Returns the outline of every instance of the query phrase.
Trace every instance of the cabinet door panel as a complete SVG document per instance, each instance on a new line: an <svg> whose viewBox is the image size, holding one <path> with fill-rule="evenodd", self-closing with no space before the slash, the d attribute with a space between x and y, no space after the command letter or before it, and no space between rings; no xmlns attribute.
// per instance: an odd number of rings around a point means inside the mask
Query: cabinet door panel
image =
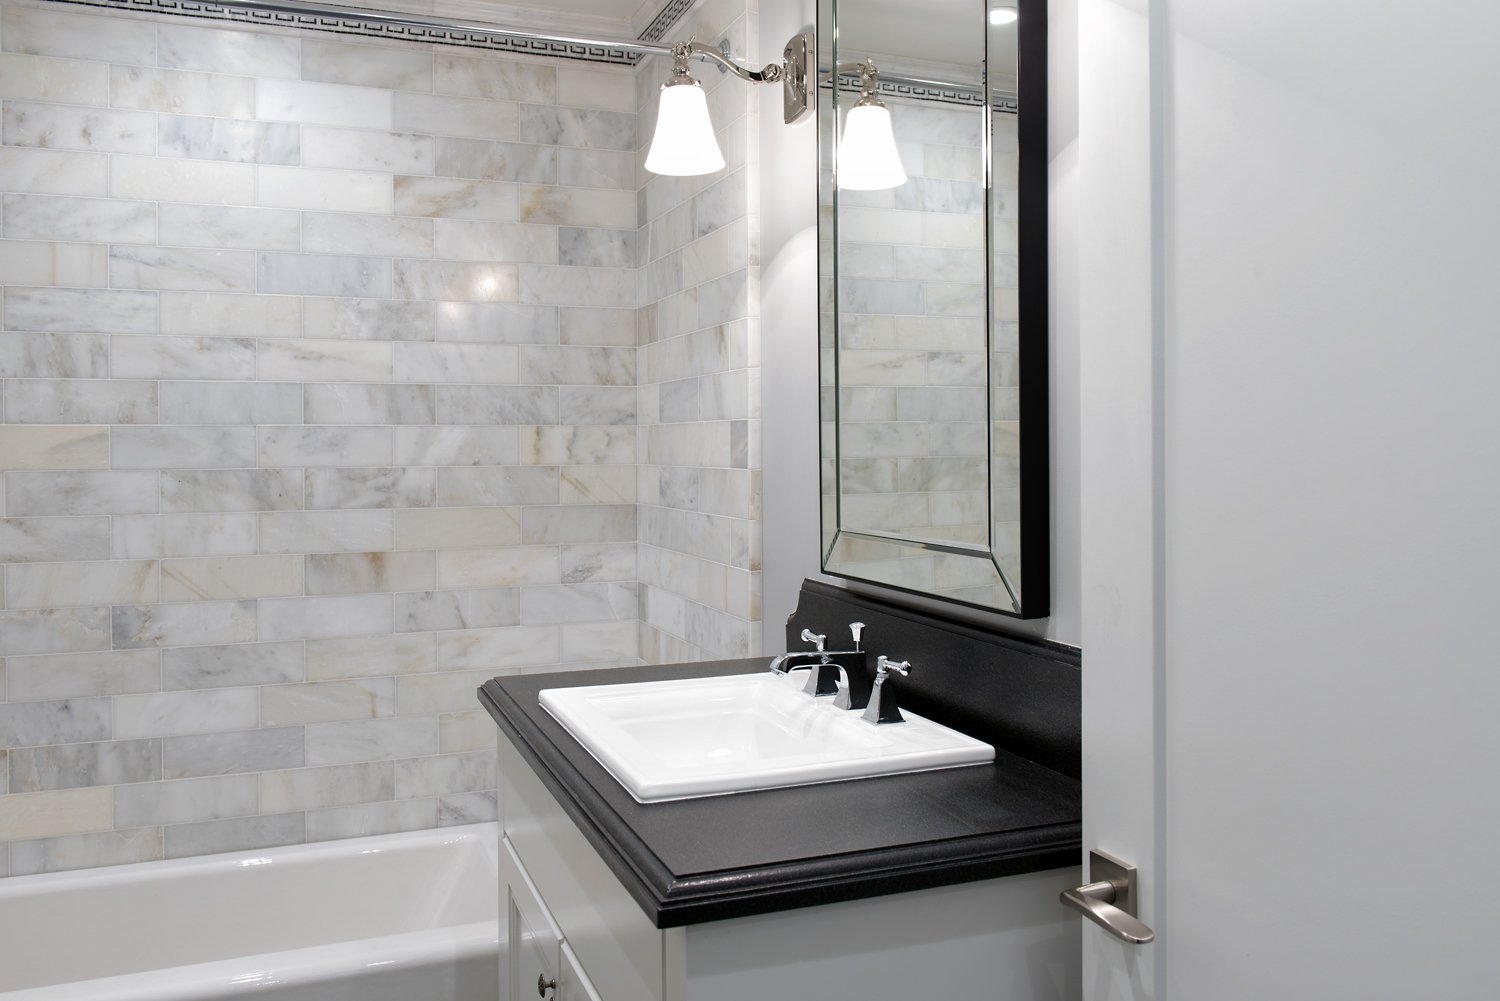
<svg viewBox="0 0 1500 1001"><path fill-rule="evenodd" d="M506 838L560 932L592 974L607 984L611 1001L660 1001L666 995L663 961L663 933L654 926L504 735L500 739L502 797L505 802Z"/></svg>

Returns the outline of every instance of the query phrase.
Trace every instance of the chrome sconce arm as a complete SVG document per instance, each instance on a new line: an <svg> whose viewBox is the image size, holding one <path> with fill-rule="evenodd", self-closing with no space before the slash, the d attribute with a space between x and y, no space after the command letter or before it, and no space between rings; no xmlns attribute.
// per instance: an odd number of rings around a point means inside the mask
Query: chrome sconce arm
<svg viewBox="0 0 1500 1001"><path fill-rule="evenodd" d="M791 38L785 46L782 63L769 63L758 70L741 64L733 59L728 52L692 39L673 44L674 74L687 75L688 60L696 55L706 58L750 83L783 83L784 121L788 125L801 123L812 114L814 95L808 84L816 59L814 35L809 31Z"/></svg>

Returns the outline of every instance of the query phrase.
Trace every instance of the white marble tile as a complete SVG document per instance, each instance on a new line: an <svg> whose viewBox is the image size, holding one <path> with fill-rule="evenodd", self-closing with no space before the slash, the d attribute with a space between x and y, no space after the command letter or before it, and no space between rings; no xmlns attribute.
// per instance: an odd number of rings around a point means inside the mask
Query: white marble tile
<svg viewBox="0 0 1500 1001"><path fill-rule="evenodd" d="M193 334L242 338L255 337L295 337L300 329L301 301L293 297L215 293L169 292L160 295L160 326L162 334ZM229 387L219 387L219 391L229 392Z"/></svg>
<svg viewBox="0 0 1500 1001"><path fill-rule="evenodd" d="M596 150L564 147L557 150L557 167L556 184L567 187L604 188L636 191L638 154L609 150Z"/></svg>
<svg viewBox="0 0 1500 1001"><path fill-rule="evenodd" d="M392 374L392 345L368 341L288 339L260 342L258 378L273 381L382 381L390 379Z"/></svg>
<svg viewBox="0 0 1500 1001"><path fill-rule="evenodd" d="M519 461L518 433L514 428L447 426L443 427L397 427L395 434L395 461L398 465L417 466L454 466L514 464Z"/></svg>
<svg viewBox="0 0 1500 1001"><path fill-rule="evenodd" d="M416 509L397 511L393 517L397 549L436 549L514 545L520 543L520 511L513 507L480 507L459 509L445 507L427 510Z"/></svg>
<svg viewBox="0 0 1500 1001"><path fill-rule="evenodd" d="M0 747L11 748L108 740L111 735L111 700L107 698L78 699L0 704Z"/></svg>
<svg viewBox="0 0 1500 1001"><path fill-rule="evenodd" d="M241 338L155 336L151 337L117 336L111 340L111 375L116 378L137 379L185 380L214 379L246 381L255 379L255 342Z"/></svg>
<svg viewBox="0 0 1500 1001"><path fill-rule="evenodd" d="M363 299L347 299L319 297L306 300L303 311L303 335L310 338L337 338L387 341L404 340L434 340L434 307L433 303Z"/></svg>
<svg viewBox="0 0 1500 1001"><path fill-rule="evenodd" d="M15 563L108 559L110 555L110 518L106 516L77 518L71 517L13 518L0 519L0 562Z"/></svg>
<svg viewBox="0 0 1500 1001"><path fill-rule="evenodd" d="M110 283L114 288L222 292L249 292L254 290L254 255L247 251L142 247L113 247L110 252Z"/></svg>
<svg viewBox="0 0 1500 1001"><path fill-rule="evenodd" d="M158 223L161 243L175 247L201 247L252 250L296 250L300 248L301 222L299 214L294 211L164 203L158 207ZM289 307L295 323L297 303L271 299L268 305L260 307L260 312L268 313ZM230 300L236 307L233 313L241 313L253 304L244 299ZM163 332L183 332L167 329L167 307L163 304ZM216 333L221 331L200 329L203 333Z"/></svg>
<svg viewBox="0 0 1500 1001"><path fill-rule="evenodd" d="M440 752L447 754L469 751L492 750L497 746L496 728L488 713L482 710L445 713L439 717Z"/></svg>
<svg viewBox="0 0 1500 1001"><path fill-rule="evenodd" d="M13 794L0 798L0 829L6 832L6 837L20 843L81 833L107 831L111 826L111 787L98 787L23 794Z"/></svg>
<svg viewBox="0 0 1500 1001"><path fill-rule="evenodd" d="M419 131L437 135L486 139L516 139L517 123L517 105L506 102L397 92L394 96L394 128L400 130Z"/></svg>
<svg viewBox="0 0 1500 1001"><path fill-rule="evenodd" d="M438 587L446 588L516 587L521 585L558 583L560 576L557 547L502 548L441 551L437 554Z"/></svg>
<svg viewBox="0 0 1500 1001"><path fill-rule="evenodd" d="M156 691L160 688L160 654L153 650L131 650L21 657L12 657L7 660L8 696L12 702L85 698Z"/></svg>
<svg viewBox="0 0 1500 1001"><path fill-rule="evenodd" d="M5 510L10 516L77 515L104 514L124 515L154 512L158 509L159 477L155 472L141 471L118 472L112 471L74 471L12 472L5 475Z"/></svg>
<svg viewBox="0 0 1500 1001"><path fill-rule="evenodd" d="M428 632L518 625L520 621L519 593L515 588L424 591L394 595L395 620L397 631Z"/></svg>
<svg viewBox="0 0 1500 1001"><path fill-rule="evenodd" d="M308 424L329 425L375 424L382 425L432 424L435 411L433 388L427 385L385 385L366 383L346 383L318 384L309 383L304 388L305 396L304 419ZM398 464L408 464L398 460Z"/></svg>
<svg viewBox="0 0 1500 1001"><path fill-rule="evenodd" d="M517 264L520 282L520 301L524 303L542 303L569 306L595 306L629 308L637 304L636 271L624 269L608 269L549 267ZM746 315L742 309L737 315Z"/></svg>
<svg viewBox="0 0 1500 1001"><path fill-rule="evenodd" d="M307 469L305 485L306 505L309 509L388 509L433 506L435 493L435 470L428 468L380 467L345 469Z"/></svg>
<svg viewBox="0 0 1500 1001"><path fill-rule="evenodd" d="M590 505L573 507L528 507L523 514L522 540L525 545L570 544L593 542L614 542L633 541L636 537L636 513L634 505Z"/></svg>
<svg viewBox="0 0 1500 1001"><path fill-rule="evenodd" d="M407 174L432 174L434 169L434 152L433 137L426 135L304 125L302 129L302 165L310 167L341 168Z"/></svg>
<svg viewBox="0 0 1500 1001"><path fill-rule="evenodd" d="M513 627L458 631L438 634L438 656L442 671L495 671L556 663L561 649L560 630L555 626ZM459 700L450 680L440 676L430 680L424 678L402 679L403 710L415 711L406 697L409 688L414 698L421 690L426 689L425 707L430 711L453 711L470 707Z"/></svg>
<svg viewBox="0 0 1500 1001"><path fill-rule="evenodd" d="M632 75L619 68L596 68L570 64L558 64L556 103L568 107L589 108L633 114L636 110L636 96L632 83Z"/></svg>
<svg viewBox="0 0 1500 1001"><path fill-rule="evenodd" d="M521 460L525 464L552 465L591 463L627 464L636 462L636 428L613 427L522 427L520 440Z"/></svg>
<svg viewBox="0 0 1500 1001"><path fill-rule="evenodd" d="M202 855L243 851L304 843L305 839L305 814L297 812L192 823L169 824L164 829L164 857L169 858L193 857Z"/></svg>
<svg viewBox="0 0 1500 1001"><path fill-rule="evenodd" d="M157 54L155 26L151 22L21 7L6 7L3 12L3 28L4 44L7 51L149 66L156 63Z"/></svg>
<svg viewBox="0 0 1500 1001"><path fill-rule="evenodd" d="M393 293L397 298L492 302L516 302L518 295L516 266L508 264L469 263L423 260L396 259L393 263Z"/></svg>
<svg viewBox="0 0 1500 1001"><path fill-rule="evenodd" d="M256 166L257 204L261 206L328 211L388 213L392 211L392 178L388 174L267 165Z"/></svg>
<svg viewBox="0 0 1500 1001"><path fill-rule="evenodd" d="M637 150L636 115L617 112L524 104L520 107L516 127L516 137L526 142L578 147L632 151Z"/></svg>
<svg viewBox="0 0 1500 1001"><path fill-rule="evenodd" d="M153 330L157 322L157 299L154 293L87 289L32 288L12 286L5 289L3 315L6 328L11 331L24 330L70 332L138 333ZM90 336L70 337L47 334L28 339L22 348L7 348L3 357L16 358L27 352L41 352L33 356L34 366L17 372L7 370L4 374L14 377L67 377L75 368L81 377L94 377L100 339ZM54 359L62 357L60 351L76 360L68 365L58 365Z"/></svg>
<svg viewBox="0 0 1500 1001"><path fill-rule="evenodd" d="M445 794L470 792L494 788L495 782L496 754L482 751L457 754L434 755L395 762L395 796L399 799L409 799Z"/></svg>
<svg viewBox="0 0 1500 1001"><path fill-rule="evenodd" d="M261 253L257 255L257 274L258 290L262 293L302 295L357 296L389 297L391 293L391 266L388 258L341 256Z"/></svg>
<svg viewBox="0 0 1500 1001"><path fill-rule="evenodd" d="M636 466L585 465L564 467L561 476L560 502L564 504L608 504L635 503L637 499L637 487Z"/></svg>
<svg viewBox="0 0 1500 1001"><path fill-rule="evenodd" d="M288 383L265 383L179 382L168 381L159 384L161 424L198 425L211 424L234 425L287 424L301 421L303 413L303 395L300 385Z"/></svg>
<svg viewBox="0 0 1500 1001"><path fill-rule="evenodd" d="M161 778L161 744L156 740L98 742L18 749L10 752L11 792L35 792L69 788L104 786L135 782L155 781Z"/></svg>
<svg viewBox="0 0 1500 1001"><path fill-rule="evenodd" d="M98 63L50 58L10 52L0 54L0 91L9 100L39 101L100 106L108 105L108 67Z"/></svg>
<svg viewBox="0 0 1500 1001"><path fill-rule="evenodd" d="M431 251L438 259L553 264L558 262L558 233L555 227L474 220L438 219L434 224Z"/></svg>
<svg viewBox="0 0 1500 1001"><path fill-rule="evenodd" d="M434 716L412 718L396 718L315 724L307 727L306 738L307 764L311 767L435 755L439 747L438 719Z"/></svg>
<svg viewBox="0 0 1500 1001"><path fill-rule="evenodd" d="M469 506L493 507L560 503L560 472L555 466L507 466L503 467L463 467L438 469L437 498L440 507Z"/></svg>
<svg viewBox="0 0 1500 1001"><path fill-rule="evenodd" d="M159 65L166 67L206 70L222 73L296 78L300 72L299 38L256 33L243 30L210 28L164 23L158 29Z"/></svg>
<svg viewBox="0 0 1500 1001"><path fill-rule="evenodd" d="M639 223L635 192L522 184L518 191L518 217L521 222L575 226L585 226L634 231Z"/></svg>
<svg viewBox="0 0 1500 1001"><path fill-rule="evenodd" d="M433 77L433 55L420 47L386 45L382 46L338 43L306 37L301 39L303 80L365 86L408 91L431 91Z"/></svg>
<svg viewBox="0 0 1500 1001"><path fill-rule="evenodd" d="M89 244L10 240L0 241L0 281L5 284L35 286L73 286L99 287L108 285L108 256L106 247Z"/></svg>
<svg viewBox="0 0 1500 1001"><path fill-rule="evenodd" d="M116 108L233 118L248 118L254 113L254 82L251 78L194 72L115 65L110 68L110 104Z"/></svg>
<svg viewBox="0 0 1500 1001"><path fill-rule="evenodd" d="M118 827L154 826L212 820L249 815L257 812L257 781L254 775L231 775L221 777L199 778L120 786L115 789L114 815Z"/></svg>
<svg viewBox="0 0 1500 1001"><path fill-rule="evenodd" d="M435 166L427 171L411 171L411 173L435 173L440 176L498 181L520 181L549 184L557 181L557 151L552 147L521 143L438 137L435 143Z"/></svg>
<svg viewBox="0 0 1500 1001"><path fill-rule="evenodd" d="M235 688L300 682L303 677L303 648L301 642L257 643L179 648L162 651L161 679L164 690L190 689Z"/></svg>
<svg viewBox="0 0 1500 1001"><path fill-rule="evenodd" d="M112 433L112 463L115 469L158 469L190 467L208 468L253 466L255 462L255 429L251 427L121 427Z"/></svg>
<svg viewBox="0 0 1500 1001"><path fill-rule="evenodd" d="M115 606L112 610L112 635L115 648L126 649L150 646L179 646L254 641L257 620L256 605L254 601L219 601L170 604Z"/></svg>
<svg viewBox="0 0 1500 1001"><path fill-rule="evenodd" d="M94 243L153 243L156 238L156 211L153 205L138 202L43 195L8 194L4 196L4 235L8 239L71 240Z"/></svg>
<svg viewBox="0 0 1500 1001"><path fill-rule="evenodd" d="M307 836L309 840L329 840L359 837L433 828L437 825L438 801L434 799L422 799L362 804L324 809L314 809L307 812Z"/></svg>
<svg viewBox="0 0 1500 1001"><path fill-rule="evenodd" d="M558 232L559 250L558 263L566 266L581 267L632 268L637 264L638 245L635 232L620 230L564 228Z"/></svg>
<svg viewBox="0 0 1500 1001"><path fill-rule="evenodd" d="M359 681L321 681L305 684L274 684L261 689L261 719L266 726L281 726L290 723L324 723L344 719L374 719L381 716L396 716L396 678L367 678Z"/></svg>
<svg viewBox="0 0 1500 1001"><path fill-rule="evenodd" d="M306 589L308 595L332 595L383 592L421 591L435 587L435 561L433 552L317 554L306 557Z"/></svg>
<svg viewBox="0 0 1500 1001"><path fill-rule="evenodd" d="M508 345L406 342L393 344L395 377L398 381L425 384L464 383L511 383L516 381L518 366L518 348ZM438 393L447 396L441 387Z"/></svg>
<svg viewBox="0 0 1500 1001"><path fill-rule="evenodd" d="M558 310L553 306L485 303L459 303L447 302L441 304L436 317L436 339L440 341L460 341L498 343L555 343L558 338Z"/></svg>
<svg viewBox="0 0 1500 1001"><path fill-rule="evenodd" d="M162 829L152 828L58 836L12 843L10 847L11 875L26 875L160 860L163 856Z"/></svg>
<svg viewBox="0 0 1500 1001"><path fill-rule="evenodd" d="M466 57L438 51L435 66L434 88L437 93L497 100L552 103L557 97L556 70L550 64L506 60L493 57Z"/></svg>
<svg viewBox="0 0 1500 1001"><path fill-rule="evenodd" d="M388 428L362 427L332 427L264 426L259 429L259 463L264 466L384 466L390 464L393 450L392 431Z"/></svg>
<svg viewBox="0 0 1500 1001"><path fill-rule="evenodd" d="M260 776L261 809L277 812L334 806L391 799L393 792L393 766L389 761L347 765L336 765L279 772L266 773Z"/></svg>
<svg viewBox="0 0 1500 1001"><path fill-rule="evenodd" d="M155 116L143 112L106 110L6 100L3 112L3 141L7 145L100 152L132 153L149 155L155 152Z"/></svg>
<svg viewBox="0 0 1500 1001"><path fill-rule="evenodd" d="M293 124L270 123L241 120L163 114L159 116L157 130L157 155L163 157L289 165L299 164L301 152L301 136L299 127Z"/></svg>
<svg viewBox="0 0 1500 1001"><path fill-rule="evenodd" d="M394 210L399 215L503 221L514 221L517 217L517 194L515 185L501 182L414 176L396 176L393 183Z"/></svg>
<svg viewBox="0 0 1500 1001"><path fill-rule="evenodd" d="M346 213L334 214L304 213L302 249L314 253L414 256L418 257L430 255L433 250L433 223L430 219L360 215Z"/></svg>
<svg viewBox="0 0 1500 1001"><path fill-rule="evenodd" d="M223 775L301 767L305 762L303 729L299 727L274 728L167 737L162 742L162 777L168 780Z"/></svg>
<svg viewBox="0 0 1500 1001"><path fill-rule="evenodd" d="M388 130L392 128L392 94L372 88L336 84L269 79L263 77L256 80L255 108L257 119L291 122L306 126L326 125Z"/></svg>
<svg viewBox="0 0 1500 1001"><path fill-rule="evenodd" d="M308 681L370 677L383 679L392 676L435 671L437 667L434 638L430 635L396 635L392 636L311 640L306 642L306 668Z"/></svg>
<svg viewBox="0 0 1500 1001"><path fill-rule="evenodd" d="M593 581L631 581L638 577L636 548L633 544L597 545L584 544L560 547L560 583L581 583Z"/></svg>
<svg viewBox="0 0 1500 1001"><path fill-rule="evenodd" d="M540 587L521 588L521 622L528 626L620 620L635 621L639 616L639 605L635 583L582 583Z"/></svg>
<svg viewBox="0 0 1500 1001"><path fill-rule="evenodd" d="M167 471L162 474L162 510L169 513L190 512L275 511L300 509L303 505L301 470L275 469L192 469ZM250 427L233 430L254 432Z"/></svg>
<svg viewBox="0 0 1500 1001"><path fill-rule="evenodd" d="M520 350L520 364L519 381L524 383L599 386L634 386L636 382L636 352L634 348L589 347L581 346L522 346Z"/></svg>
<svg viewBox="0 0 1500 1001"><path fill-rule="evenodd" d="M303 593L302 559L294 555L163 560L161 571L161 599L168 602L296 596Z"/></svg>
<svg viewBox="0 0 1500 1001"><path fill-rule="evenodd" d="M635 346L637 336L637 318L634 310L581 307L569 307L558 310L559 338L561 343L571 345L594 345Z"/></svg>
<svg viewBox="0 0 1500 1001"><path fill-rule="evenodd" d="M28 148L0 148L0 176L4 176L6 188L12 192L88 196L104 196L107 192L108 157L102 154L80 153Z"/></svg>
<svg viewBox="0 0 1500 1001"><path fill-rule="evenodd" d="M256 552L256 517L251 514L171 514L158 516L112 517L112 556L117 559L246 555Z"/></svg>
<svg viewBox="0 0 1500 1001"><path fill-rule="evenodd" d="M67 606L156 602L159 592L158 566L154 560L42 564L38 563L17 565L7 569L5 577L5 598L7 607L13 609L38 609Z"/></svg>
<svg viewBox="0 0 1500 1001"><path fill-rule="evenodd" d="M268 554L285 553L386 551L393 548L392 516L390 511L367 510L363 511L333 511L298 513L270 513L261 515L260 551Z"/></svg>
<svg viewBox="0 0 1500 1001"><path fill-rule="evenodd" d="M104 427L76 425L46 426L0 425L0 470L104 469L109 466L109 429Z"/></svg>
<svg viewBox="0 0 1500 1001"><path fill-rule="evenodd" d="M493 791L473 792L444 795L439 798L439 827L453 826L495 821L498 814L496 797ZM415 800L411 802L425 802L425 800Z"/></svg>

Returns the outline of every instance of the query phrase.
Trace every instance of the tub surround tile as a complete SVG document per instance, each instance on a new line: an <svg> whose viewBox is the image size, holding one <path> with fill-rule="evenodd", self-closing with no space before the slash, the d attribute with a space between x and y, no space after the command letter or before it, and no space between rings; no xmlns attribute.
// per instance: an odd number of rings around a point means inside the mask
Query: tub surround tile
<svg viewBox="0 0 1500 1001"><path fill-rule="evenodd" d="M19 841L10 845L11 874L19 876L161 860L164 856L162 828L149 827L127 830L108 831L92 834L65 835L30 841Z"/></svg>
<svg viewBox="0 0 1500 1001"><path fill-rule="evenodd" d="M233 732L167 737L161 743L162 778L173 779L222 775L302 767L304 763L304 732L302 727L281 727Z"/></svg>
<svg viewBox="0 0 1500 1001"><path fill-rule="evenodd" d="M393 524L391 511L349 511L263 514L259 516L261 552L271 554L388 551L393 548Z"/></svg>
<svg viewBox="0 0 1500 1001"><path fill-rule="evenodd" d="M62 700L0 704L0 748L17 748L108 740L111 736L110 698L81 698Z"/></svg>
<svg viewBox="0 0 1500 1001"><path fill-rule="evenodd" d="M307 836L310 841L333 840L432 828L437 826L438 805L435 799L380 802L327 809L308 810L307 816Z"/></svg>
<svg viewBox="0 0 1500 1001"><path fill-rule="evenodd" d="M499 670L537 664L557 663L560 652L560 630L554 626L520 626L507 628L477 629L438 634L438 664L443 671L473 671L493 668ZM402 693L416 698L422 691L439 693L439 711L455 711L469 706L455 700L454 681L451 675L438 675L430 679L411 682L411 691ZM403 697L402 706L408 709L407 699Z"/></svg>
<svg viewBox="0 0 1500 1001"><path fill-rule="evenodd" d="M10 100L5 100L0 130L5 145L151 155L155 147L155 122L152 114L133 111L114 111Z"/></svg>
<svg viewBox="0 0 1500 1001"><path fill-rule="evenodd" d="M494 722L484 710L472 710L442 714L439 718L440 753L447 754L478 751L492 751L497 745L497 732Z"/></svg>
<svg viewBox="0 0 1500 1001"><path fill-rule="evenodd" d="M434 56L420 48L348 44L303 38L301 42L301 76L303 80L356 85L406 91L432 91Z"/></svg>
<svg viewBox="0 0 1500 1001"><path fill-rule="evenodd" d="M156 27L150 23L50 11L43 9L7 7L3 12L2 30L7 51L148 66L157 64Z"/></svg>
<svg viewBox="0 0 1500 1001"><path fill-rule="evenodd" d="M164 23L158 27L159 65L166 67L207 70L249 76L297 78L300 70L299 40L293 37Z"/></svg>
<svg viewBox="0 0 1500 1001"><path fill-rule="evenodd" d="M300 510L303 506L302 477L296 469L230 469L226 470L169 470L162 474L162 510L166 512L212 512Z"/></svg>
<svg viewBox="0 0 1500 1001"><path fill-rule="evenodd" d="M263 120L291 122L306 126L323 125L371 129L390 129L392 125L392 95L377 89L339 84L262 78L255 81L255 103L256 117Z"/></svg>
<svg viewBox="0 0 1500 1001"><path fill-rule="evenodd" d="M35 654L82 652L109 648L108 606L82 606L78 607L46 608L0 612L0 656Z"/></svg>
<svg viewBox="0 0 1500 1001"><path fill-rule="evenodd" d="M8 795L0 798L0 840L22 842L85 833L110 831L113 790L110 786Z"/></svg>
<svg viewBox="0 0 1500 1001"><path fill-rule="evenodd" d="M520 541L520 509L513 507L477 507L455 508L445 506L428 510L405 510L394 513L395 546L398 550L419 549L455 549L517 545ZM443 474L461 470L441 470Z"/></svg>
<svg viewBox="0 0 1500 1001"><path fill-rule="evenodd" d="M268 811L279 812L389 800L393 798L394 780L394 767L391 762L368 762L357 764L312 767L291 771L265 773L259 776L262 807Z"/></svg>
<svg viewBox="0 0 1500 1001"><path fill-rule="evenodd" d="M39 609L77 605L124 604L156 601L159 594L159 566L154 560L132 560L127 561L26 564L9 567L5 574L5 603L11 609Z"/></svg>
<svg viewBox="0 0 1500 1001"><path fill-rule="evenodd" d="M0 243L0 276L17 285L98 287L108 284L108 248L92 244L40 241L7 240Z"/></svg>
<svg viewBox="0 0 1500 1001"><path fill-rule="evenodd" d="M171 514L156 516L116 516L112 517L112 556L117 559L155 559L183 557L248 555L256 552L257 520L254 514Z"/></svg>
<svg viewBox="0 0 1500 1001"><path fill-rule="evenodd" d="M306 300L303 307L303 335L310 338L329 338L384 341L407 340L434 340L434 303L327 297L317 297Z"/></svg>
<svg viewBox="0 0 1500 1001"><path fill-rule="evenodd" d="M135 650L10 657L7 661L10 700L14 702L73 699L156 691L161 686L160 657L155 650Z"/></svg>
<svg viewBox="0 0 1500 1001"><path fill-rule="evenodd" d="M248 429L260 424L288 424L303 415L303 389L297 383L255 383L173 382L160 382L160 423L175 425L239 425Z"/></svg>
<svg viewBox="0 0 1500 1001"><path fill-rule="evenodd" d="M259 725L257 688L244 687L123 696L114 699L114 725L116 738L136 738L203 734L250 729Z"/></svg>
<svg viewBox="0 0 1500 1001"><path fill-rule="evenodd" d="M259 639L266 641L297 639L312 639L387 634L393 632L392 598L388 593L331 597L265 599L259 602ZM316 578L320 571L312 567L310 559L309 576Z"/></svg>
<svg viewBox="0 0 1500 1001"><path fill-rule="evenodd" d="M303 559L297 556L248 556L239 557L164 560L161 569L161 600L171 602L223 599L243 599L289 596L303 594Z"/></svg>
<svg viewBox="0 0 1500 1001"><path fill-rule="evenodd" d="M296 165L301 159L302 143L300 130L297 125L183 115L164 114L159 116L157 127L157 155L163 157L175 157L197 160L212 160L251 164Z"/></svg>
<svg viewBox="0 0 1500 1001"><path fill-rule="evenodd" d="M439 749L438 719L433 716L420 717L405 717L308 725L306 729L307 765L312 766L332 765L436 755ZM405 761L397 764L398 770Z"/></svg>
<svg viewBox="0 0 1500 1001"><path fill-rule="evenodd" d="M398 635L388 637L361 637L340 639L310 640L305 643L307 681L322 681L368 677L384 679L393 676L431 672L437 669L436 651L434 637L430 635ZM377 701L384 697L378 687L365 690Z"/></svg>
<svg viewBox="0 0 1500 1001"><path fill-rule="evenodd" d="M519 438L516 428L488 427L443 426L439 427L396 427L395 432L395 463L409 466L468 466L516 464L519 460ZM442 391L434 392L434 407Z"/></svg>
<svg viewBox="0 0 1500 1001"><path fill-rule="evenodd" d="M254 775L232 775L215 777L183 779L119 786L114 788L114 824L120 828L164 825L216 820L255 814L257 809L257 781Z"/></svg>
<svg viewBox="0 0 1500 1001"><path fill-rule="evenodd" d="M62 789L104 786L161 780L162 776L162 741L154 739L71 744L14 749L10 752L12 793L38 792Z"/></svg>
<svg viewBox="0 0 1500 1001"><path fill-rule="evenodd" d="M0 560L9 563L48 562L64 560L95 560L108 559L110 555L110 518L106 516L73 518L67 517L14 518L0 519Z"/></svg>
<svg viewBox="0 0 1500 1001"><path fill-rule="evenodd" d="M390 677L376 677L360 680L311 682L297 685L269 686L260 689L262 725L273 726L374 718L394 715L396 702L396 680Z"/></svg>
<svg viewBox="0 0 1500 1001"><path fill-rule="evenodd" d="M294 683L302 680L304 675L303 643L283 642L190 647L164 650L161 654L161 687L165 690L186 689L233 688Z"/></svg>
<svg viewBox="0 0 1500 1001"><path fill-rule="evenodd" d="M267 848L304 843L306 839L305 814L298 812L192 823L172 824L164 828L165 842L164 858L178 858Z"/></svg>
<svg viewBox="0 0 1500 1001"><path fill-rule="evenodd" d="M157 325L157 296L154 292L12 287L5 288L3 315L6 330L17 331L94 332L117 334L152 333ZM44 363L17 373L6 371L7 376L65 378L69 377L100 378L107 373L94 369L92 360L89 368L78 372L56 371ZM74 339L75 343L85 343L84 339Z"/></svg>
<svg viewBox="0 0 1500 1001"><path fill-rule="evenodd" d="M37 470L106 468L109 464L109 431L108 427L74 425L54 426L0 426L0 470Z"/></svg>
<svg viewBox="0 0 1500 1001"><path fill-rule="evenodd" d="M6 177L6 187L11 191L37 194L99 196L107 194L108 159L104 154L78 153L31 148L8 147L0 149L0 173Z"/></svg>
<svg viewBox="0 0 1500 1001"><path fill-rule="evenodd" d="M435 554L431 552L323 554L306 556L306 586L308 595L329 595L380 592L408 592L432 588L435 584Z"/></svg>
<svg viewBox="0 0 1500 1001"><path fill-rule="evenodd" d="M439 815L438 826L443 827L494 821L497 817L497 800L494 791L455 794L439 797Z"/></svg>

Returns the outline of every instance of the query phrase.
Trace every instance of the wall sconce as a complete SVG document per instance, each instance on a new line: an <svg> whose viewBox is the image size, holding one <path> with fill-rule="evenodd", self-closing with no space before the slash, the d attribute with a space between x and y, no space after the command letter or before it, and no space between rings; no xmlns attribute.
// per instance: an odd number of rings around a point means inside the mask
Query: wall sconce
<svg viewBox="0 0 1500 1001"><path fill-rule="evenodd" d="M1018 20L1018 12L1013 4L1000 4L990 8L988 15L988 23L993 26L1001 26L1014 23Z"/></svg>
<svg viewBox="0 0 1500 1001"><path fill-rule="evenodd" d="M708 111L705 94L689 72L689 60L696 55L712 59L750 83L783 83L784 121L790 125L806 120L812 109L807 69L815 64L814 38L810 32L793 37L785 47L783 64L769 64L757 71L741 66L717 49L692 40L672 45L673 67L672 77L661 86L656 127L644 166L652 173L677 176L693 176L716 172L725 166Z"/></svg>
<svg viewBox="0 0 1500 1001"><path fill-rule="evenodd" d="M877 95L878 71L872 60L840 67L838 72L855 71L861 76L861 97L846 114L837 160L837 184L839 188L851 190L881 190L898 187L909 180L896 147L889 110Z"/></svg>

